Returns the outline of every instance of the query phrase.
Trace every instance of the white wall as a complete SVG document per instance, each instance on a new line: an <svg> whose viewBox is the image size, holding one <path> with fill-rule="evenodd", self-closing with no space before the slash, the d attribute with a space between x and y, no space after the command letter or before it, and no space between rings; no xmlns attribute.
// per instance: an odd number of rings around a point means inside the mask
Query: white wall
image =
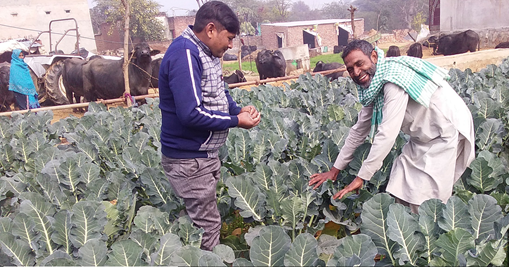
<svg viewBox="0 0 509 267"><path fill-rule="evenodd" d="M49 31L49 21L57 19L72 18L76 19L80 36L80 47L83 47L92 52L96 52L96 47L87 0L0 0L0 40L14 39L26 37L29 38L35 38L40 31ZM66 34L71 36L67 36L59 43L58 49L70 54L75 48L76 39L74 30ZM63 33L67 30L75 27L74 21L65 21L52 23L52 32ZM50 52L49 34L45 33L40 36L46 52ZM54 51L55 43L63 36L59 34L52 34L51 42ZM47 10L51 13L46 14ZM70 11L67 14L66 10Z"/></svg>
<svg viewBox="0 0 509 267"><path fill-rule="evenodd" d="M474 30L478 30L490 28L499 28L509 26L509 0L442 0L440 3L440 31L444 32L453 31L458 31L470 29Z"/></svg>

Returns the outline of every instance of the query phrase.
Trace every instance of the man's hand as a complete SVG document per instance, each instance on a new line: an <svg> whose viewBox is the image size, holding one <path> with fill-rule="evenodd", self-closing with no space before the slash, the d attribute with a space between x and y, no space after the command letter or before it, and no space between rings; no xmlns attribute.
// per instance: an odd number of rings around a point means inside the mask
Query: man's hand
<svg viewBox="0 0 509 267"><path fill-rule="evenodd" d="M237 115L238 119L238 127L246 129L249 129L258 125L260 121L261 117L259 113L257 111L256 114L257 114L256 117L252 117L250 113L248 112L242 112Z"/></svg>
<svg viewBox="0 0 509 267"><path fill-rule="evenodd" d="M246 106L241 109L241 112L248 112L254 120L258 115L259 117L259 113L254 106L250 105L248 106Z"/></svg>
<svg viewBox="0 0 509 267"><path fill-rule="evenodd" d="M326 181L330 179L330 180L335 181L338 174L339 174L340 170L334 167L332 167L330 171L323 173L318 173L311 175L311 179L309 183L309 187L310 186L316 185L312 188L315 189L317 188Z"/></svg>
<svg viewBox="0 0 509 267"><path fill-rule="evenodd" d="M345 195L350 192L361 188L363 184L363 179L359 177L356 177L350 184L340 191L333 196L334 199L340 199Z"/></svg>

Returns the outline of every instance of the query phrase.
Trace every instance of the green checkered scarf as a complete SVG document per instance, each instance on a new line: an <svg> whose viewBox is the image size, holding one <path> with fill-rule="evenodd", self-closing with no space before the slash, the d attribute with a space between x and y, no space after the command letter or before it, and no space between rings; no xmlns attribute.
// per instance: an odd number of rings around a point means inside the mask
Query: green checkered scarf
<svg viewBox="0 0 509 267"><path fill-rule="evenodd" d="M432 95L438 87L447 84L448 75L446 70L421 59L407 56L393 57L384 58L383 51L376 47L375 48L378 54L378 60L376 66L376 71L369 88L363 88L358 85L358 92L360 103L364 106L368 106L373 103L372 127L371 128L370 136L372 139L377 127L382 121L382 111L384 103L383 85L388 82L396 84L408 93L410 97L423 106L428 107Z"/></svg>

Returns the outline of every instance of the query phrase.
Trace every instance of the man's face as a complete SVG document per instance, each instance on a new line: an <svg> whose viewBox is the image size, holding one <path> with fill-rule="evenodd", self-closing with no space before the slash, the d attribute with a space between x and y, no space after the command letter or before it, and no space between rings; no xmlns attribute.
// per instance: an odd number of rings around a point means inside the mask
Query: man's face
<svg viewBox="0 0 509 267"><path fill-rule="evenodd" d="M366 56L361 50L352 50L344 60L347 70L354 82L364 88L368 88L374 75L376 71L377 53L373 50L370 57Z"/></svg>
<svg viewBox="0 0 509 267"><path fill-rule="evenodd" d="M209 45L208 45L212 53L215 57L221 58L227 50L233 47L233 39L235 38L236 34L228 32L226 29L218 30L222 28L223 27L215 27L215 30L211 31L209 34L211 41Z"/></svg>

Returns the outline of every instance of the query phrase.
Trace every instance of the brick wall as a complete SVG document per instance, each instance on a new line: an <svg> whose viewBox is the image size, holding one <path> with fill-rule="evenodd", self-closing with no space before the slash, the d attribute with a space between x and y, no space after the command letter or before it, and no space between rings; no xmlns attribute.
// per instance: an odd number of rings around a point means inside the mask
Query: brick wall
<svg viewBox="0 0 509 267"><path fill-rule="evenodd" d="M283 47L290 47L303 44L303 29L313 29L314 24L307 25L291 26L292 27L269 25L261 25L262 38L262 45L268 49L278 49L277 37L276 33L283 33L285 36ZM322 47L327 46L331 50L334 46L338 44L338 38L334 24L319 24L317 27L317 31L322 39ZM355 31L358 37L364 32L364 19L355 19ZM340 24L350 26L351 22L345 22Z"/></svg>
<svg viewBox="0 0 509 267"><path fill-rule="evenodd" d="M492 29L485 29L477 31L475 31L479 34L480 40L480 47L483 48L493 48L497 45L502 42L509 42L509 27L502 27L504 28Z"/></svg>
<svg viewBox="0 0 509 267"><path fill-rule="evenodd" d="M178 16L174 17L169 17L168 19L168 23L170 31L170 36L173 34L172 38L174 39L181 35L184 30L189 26L187 25L193 25L195 17L193 16Z"/></svg>

